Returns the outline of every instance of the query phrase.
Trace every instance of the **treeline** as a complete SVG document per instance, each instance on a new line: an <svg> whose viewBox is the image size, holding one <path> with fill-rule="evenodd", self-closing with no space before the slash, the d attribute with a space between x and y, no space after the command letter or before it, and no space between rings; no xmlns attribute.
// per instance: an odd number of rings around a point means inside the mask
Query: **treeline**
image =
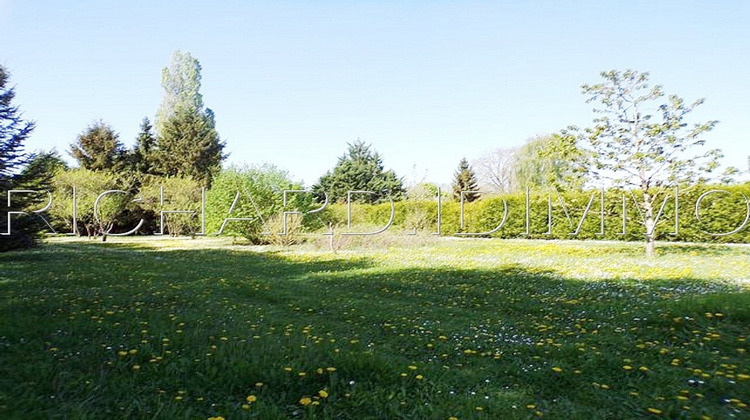
<svg viewBox="0 0 750 420"><path fill-rule="evenodd" d="M134 195L119 189L115 176L83 169L60 171L54 179L53 205L44 215L56 232L89 235L122 234L137 229L133 234L208 235L222 234L245 237L254 243L274 243L283 232L296 241L304 240L304 234L317 235L330 232L364 233L379 230L387 226L391 216L391 202L321 205L312 193L290 179L289 174L271 166L259 167L230 167L220 172L209 190L193 179L152 177L146 180ZM560 239L643 240L644 217L637 192L613 189L565 192L532 190L527 192L498 195L462 204L443 194L440 201L440 223L438 227L438 196L421 195L393 202L393 220L387 233L428 235L433 233L474 237ZM701 185L682 190L664 190L659 193L655 237L660 240L725 243L750 243L750 228L747 199L750 195L750 184L738 185ZM94 214L95 202L99 196L98 219ZM116 191L103 196L103 191Z"/></svg>
<svg viewBox="0 0 750 420"><path fill-rule="evenodd" d="M646 240L648 256L653 254L653 240L750 242L746 216L749 184L739 185L733 177L742 172L731 167L720 177L709 177L719 166L720 150L691 154L689 150L704 143L699 136L715 127L716 120L690 127L682 120L701 100L689 105L673 94L668 103L660 105L661 115L632 114L631 103L651 103L664 95L659 86L649 88L647 72L604 72L605 83L583 86L583 92L602 104L593 128L570 127L552 135L535 138L517 149L499 149L473 163L461 158L449 193L440 193L437 185L422 182L407 189L402 178L384 166L382 157L369 145L357 138L329 171L308 190L277 167L223 166L225 143L217 132L214 112L205 106L200 92L201 64L188 53L176 52L162 72L163 100L153 124L145 117L134 145L126 148L115 129L103 121L95 121L70 144L68 152L78 165L70 169L57 153L24 154L23 143L33 131L34 123L21 120L19 110L11 104L15 91L7 86L8 74L0 66L0 189L9 196L8 217L0 218L1 250L33 245L43 231L93 236L137 234L201 235L218 233L244 236L254 243L303 241L303 233L378 231L390 220L393 201L392 232L439 232L444 235L570 239ZM602 194L585 188L609 176L611 187ZM671 185L682 185L678 202L663 199L672 192ZM726 192L708 193L718 187ZM697 217L694 206L701 199Z"/></svg>
<svg viewBox="0 0 750 420"><path fill-rule="evenodd" d="M113 213L133 217L154 218L149 205L133 209L129 203L138 191L148 191L166 182L174 191L198 185L208 186L221 169L225 144L217 133L214 112L204 107L200 89L200 63L188 53L177 51L162 72L163 101L156 115L155 128L147 117L142 120L140 133L133 148L127 148L121 141L117 132L106 122L99 120L92 123L70 145L68 152L76 161L78 167L70 170L57 152L27 153L23 145L33 131L35 124L22 119L18 108L11 103L15 95L14 89L8 84L9 74L0 66L0 191L7 196L7 217L0 218L0 251L35 245L43 230L59 224L59 218L67 212L78 220L72 226L74 232L95 236L110 231L117 223L107 216ZM80 198L82 205L61 210L59 200L49 201L48 197L29 191L47 191L56 198L69 186L75 185L81 192L114 189L119 192L106 200L93 200L97 211L85 204L92 199L84 193ZM41 209L48 210L53 223L46 223Z"/></svg>

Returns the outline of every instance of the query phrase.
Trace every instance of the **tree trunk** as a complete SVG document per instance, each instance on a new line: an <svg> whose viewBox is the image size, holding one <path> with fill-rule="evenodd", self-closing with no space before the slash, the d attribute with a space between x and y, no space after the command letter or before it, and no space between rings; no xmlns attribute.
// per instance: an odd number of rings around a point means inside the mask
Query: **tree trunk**
<svg viewBox="0 0 750 420"><path fill-rule="evenodd" d="M653 197L646 191L644 191L645 227L646 244L645 251L647 259L655 256L655 230L653 214Z"/></svg>
<svg viewBox="0 0 750 420"><path fill-rule="evenodd" d="M647 235L646 242L646 257L649 258L653 258L655 255L655 242L653 236L654 235Z"/></svg>

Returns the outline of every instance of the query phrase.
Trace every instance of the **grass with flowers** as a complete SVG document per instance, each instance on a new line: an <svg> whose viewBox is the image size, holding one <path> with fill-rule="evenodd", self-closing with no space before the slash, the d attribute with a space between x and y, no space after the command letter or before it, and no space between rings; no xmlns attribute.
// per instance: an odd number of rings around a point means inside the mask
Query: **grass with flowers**
<svg viewBox="0 0 750 420"><path fill-rule="evenodd" d="M68 418L241 419L401 419L654 418L750 418L750 247L719 245L661 245L659 258L644 261L641 244L507 240L437 240L330 251L307 246L289 249L236 246L224 239L150 240L111 237L106 244L75 240L52 240L37 250L0 254L0 419Z"/></svg>

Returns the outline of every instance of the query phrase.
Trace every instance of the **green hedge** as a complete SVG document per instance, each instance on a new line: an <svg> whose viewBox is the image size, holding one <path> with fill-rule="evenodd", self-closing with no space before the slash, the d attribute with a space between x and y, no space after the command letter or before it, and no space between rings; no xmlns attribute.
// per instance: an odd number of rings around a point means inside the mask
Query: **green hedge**
<svg viewBox="0 0 750 420"><path fill-rule="evenodd" d="M493 231L504 219L504 199L507 204L507 217L502 227L494 233L482 236L505 238L574 239L626 240L633 241L643 240L645 230L636 200L641 200L641 194L610 190L604 192L604 235L599 234L601 230L600 205L601 199L599 190L556 194L533 192L529 193L529 235L526 234L526 194L522 193L481 199L464 205L464 229L460 227L460 204L454 201L443 201L441 208L441 234L456 235ZM733 235L713 236L705 232L719 233L730 232L741 226L745 220L747 209L743 196L750 199L750 183L740 185L723 186L698 186L680 190L678 195L679 221L678 232L675 236L675 209L674 190L664 191L658 196L654 211L655 216L667 198L655 231L657 240L726 243L750 243L750 222ZM437 232L437 202L400 201L395 203L394 223L388 231L411 231L415 228L425 233ZM374 205L352 204L352 231L363 231L387 225L391 210L390 202ZM339 204L329 206L316 216L317 226L331 224L341 229L347 230L347 205ZM699 219L695 216L695 205L700 196L712 190L721 190L727 193L710 193L701 200ZM572 234L576 229L592 196L592 204L578 234ZM548 233L548 210L551 201L552 231ZM625 231L623 235L623 195L626 200Z"/></svg>
<svg viewBox="0 0 750 420"><path fill-rule="evenodd" d="M461 206L455 201L444 199L441 206L441 232L444 236L493 232L482 236L508 238L642 240L644 236L643 223L637 202L641 194L612 190L605 191L604 200L604 234L600 236L600 191L595 190L562 194L533 191L529 194L528 235L526 223L526 193L483 198L464 206L464 227L460 226ZM239 217L257 219L252 221L230 222L224 234L244 236L256 242L265 242L264 230L281 231L281 211L314 209L310 194L293 194L287 208L283 206L281 192L286 189L301 189L284 172L272 167L255 168L228 168L216 178L206 197L206 227L209 234L217 233L226 217ZM729 186L694 186L679 191L679 231L675 236L675 213L674 190L663 191L655 204L656 213L668 196L655 233L658 240L725 243L750 243L750 222L731 235L713 236L705 232L721 233L730 232L742 226L748 212L744 197L750 198L750 183ZM78 170L62 172L55 177L54 204L49 213L49 219L56 228L69 233L72 208L71 185L78 186L78 224L93 226L93 201L101 191L120 188L114 176ZM164 184L169 195L167 210L200 210L200 189L195 182L175 179L155 179L150 182L144 182L139 191L144 200L138 203L128 199L111 209L116 226L133 226L134 222L122 218L128 214L149 211L156 215L162 206L157 202L159 186ZM352 228L347 227L347 204L330 205L320 212L305 215L301 221L304 231L320 233L332 227L338 232L372 232L385 226L390 218L391 204L351 204ZM388 232L405 234L417 230L424 234L437 232L437 201L419 201L407 200L396 202L393 223ZM198 218L194 215L186 216L186 226L169 225L168 229L172 234L197 231ZM577 236L573 234L592 196L593 202ZM703 196L698 219L695 214L695 204L702 195L715 190L724 191ZM241 197L230 216L229 210L239 190ZM548 207L551 201L552 228L548 234ZM625 235L623 231L623 194L626 198ZM175 215L170 215L170 222L181 222ZM107 199L125 199L120 195L113 195ZM151 233L152 229L144 228L140 233ZM497 229L505 217L505 223Z"/></svg>

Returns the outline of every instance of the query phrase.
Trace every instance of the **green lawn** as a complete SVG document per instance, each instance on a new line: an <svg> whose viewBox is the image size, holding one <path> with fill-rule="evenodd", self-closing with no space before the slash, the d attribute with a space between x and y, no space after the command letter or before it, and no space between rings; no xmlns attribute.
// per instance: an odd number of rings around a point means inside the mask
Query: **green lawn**
<svg viewBox="0 0 750 420"><path fill-rule="evenodd" d="M334 253L309 247L289 250L233 246L223 239L147 240L110 238L107 243L55 239L37 250L0 254L0 418L115 418L204 419L221 416L229 420L248 418L414 419L613 418L749 418L750 405L750 246L661 245L659 259L643 261L642 244L444 239L383 248L373 247Z"/></svg>

